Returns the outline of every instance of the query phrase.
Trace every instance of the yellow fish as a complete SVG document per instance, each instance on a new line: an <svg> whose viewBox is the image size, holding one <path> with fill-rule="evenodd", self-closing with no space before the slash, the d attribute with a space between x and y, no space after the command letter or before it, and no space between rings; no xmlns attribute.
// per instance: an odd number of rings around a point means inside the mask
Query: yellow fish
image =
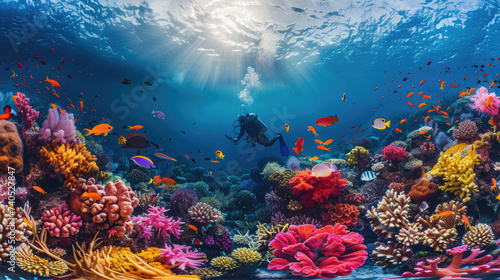
<svg viewBox="0 0 500 280"><path fill-rule="evenodd" d="M107 124L100 124L92 128L92 130L84 128L87 134L84 136L88 136L92 134L97 135L105 134L103 135L105 136L109 135L108 134L113 128L111 125Z"/></svg>
<svg viewBox="0 0 500 280"><path fill-rule="evenodd" d="M314 127L310 126L308 126L308 131L311 131L315 136L316 138L318 135L315 130Z"/></svg>
<svg viewBox="0 0 500 280"><path fill-rule="evenodd" d="M319 160L319 157L317 156L313 156L315 157L309 157L309 160L312 161Z"/></svg>
<svg viewBox="0 0 500 280"><path fill-rule="evenodd" d="M289 132L289 125L287 124L285 124L285 128L286 132Z"/></svg>
<svg viewBox="0 0 500 280"><path fill-rule="evenodd" d="M216 157L223 159L224 159L225 155L219 150L218 149L215 153Z"/></svg>
<svg viewBox="0 0 500 280"><path fill-rule="evenodd" d="M13 71L12 70L13 75L12 73L11 79L13 79L16 75L17 74Z"/></svg>

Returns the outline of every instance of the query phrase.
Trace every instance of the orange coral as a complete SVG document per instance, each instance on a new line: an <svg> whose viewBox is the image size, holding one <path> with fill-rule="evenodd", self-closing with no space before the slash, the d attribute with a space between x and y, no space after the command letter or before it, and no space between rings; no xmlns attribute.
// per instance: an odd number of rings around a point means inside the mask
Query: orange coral
<svg viewBox="0 0 500 280"><path fill-rule="evenodd" d="M395 182L391 183L388 187L388 189L394 189L394 191L398 193L403 192L405 192L405 184L401 183L398 183Z"/></svg>
<svg viewBox="0 0 500 280"><path fill-rule="evenodd" d="M99 170L96 164L96 157L90 154L83 144L73 144L68 143L64 144L60 144L53 142L45 146L40 150L40 154L45 161L54 167L56 172L61 172L65 178L64 186L68 188L72 188L76 185L78 178L87 176L88 175L95 175Z"/></svg>
<svg viewBox="0 0 500 280"><path fill-rule="evenodd" d="M419 203L426 200L436 193L438 189L438 185L430 182L430 181L424 178L423 178L416 184L412 186L409 195L414 202Z"/></svg>
<svg viewBox="0 0 500 280"><path fill-rule="evenodd" d="M301 198L301 203L306 207L313 207L317 202L322 203L326 202L330 196L338 196L341 190L347 187L347 180L342 178L341 179L340 171L332 172L330 176L324 177L317 177L311 176L312 171L309 168L303 171L300 171L292 178L288 182L289 187L293 190L293 194Z"/></svg>
<svg viewBox="0 0 500 280"><path fill-rule="evenodd" d="M355 205L339 203L335 205L330 204L324 205L324 209L329 210L323 214L323 225L334 224L334 223L345 224L357 224L357 218L360 213L358 209Z"/></svg>

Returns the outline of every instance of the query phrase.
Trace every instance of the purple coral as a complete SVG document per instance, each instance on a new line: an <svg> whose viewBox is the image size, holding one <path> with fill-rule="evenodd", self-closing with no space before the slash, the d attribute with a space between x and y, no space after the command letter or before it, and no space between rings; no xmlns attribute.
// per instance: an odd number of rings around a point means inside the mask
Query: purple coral
<svg viewBox="0 0 500 280"><path fill-rule="evenodd" d="M183 223L179 217L177 221L172 217L167 217L163 214L170 210L159 206L155 207L151 205L146 216L139 216L132 218L132 222L138 223L144 233L146 233L146 237L150 235L151 229L155 229L158 233L159 237L161 235L165 236L169 233L173 235L178 238L182 231L180 228Z"/></svg>
<svg viewBox="0 0 500 280"><path fill-rule="evenodd" d="M493 116L497 115L500 107L500 103L498 97L493 93L488 93L488 89L482 86L476 93L475 95L470 98L471 103L470 107L488 115Z"/></svg>
<svg viewBox="0 0 500 280"><path fill-rule="evenodd" d="M50 209L43 212L41 220L45 228L51 236L56 237L65 238L77 235L82 224L82 219L69 210L67 205L63 204L55 208Z"/></svg>
<svg viewBox="0 0 500 280"><path fill-rule="evenodd" d="M187 212L189 208L198 202L198 197L195 191L191 189L185 188L177 188L173 193L171 197L170 202L173 207L177 212L180 216L188 218L189 216L188 212Z"/></svg>
<svg viewBox="0 0 500 280"><path fill-rule="evenodd" d="M80 143L80 139L75 138L76 134L76 128L74 124L74 118L73 114L67 113L60 116L56 109L50 108L48 112L47 119L44 121L42 129L40 130L39 137L41 141L50 142L54 141L61 144L70 143Z"/></svg>
<svg viewBox="0 0 500 280"><path fill-rule="evenodd" d="M33 123L38 117L40 112L33 109L30 105L30 99L25 97L25 95L17 91L15 99L16 103L16 106L24 121L24 127L22 131L22 132L26 132L28 130L32 128Z"/></svg>
<svg viewBox="0 0 500 280"><path fill-rule="evenodd" d="M223 251L227 251L231 250L232 246L232 240L230 239L230 235L229 233L225 233L216 240L215 244L219 249Z"/></svg>
<svg viewBox="0 0 500 280"><path fill-rule="evenodd" d="M173 244L173 247L168 246L170 245L165 244L165 249L161 249L163 252L159 254L159 257L165 257L167 265L176 266L181 270L185 270L187 267L196 269L204 265L206 261L206 257L205 254L196 250L192 251L190 246L179 245Z"/></svg>

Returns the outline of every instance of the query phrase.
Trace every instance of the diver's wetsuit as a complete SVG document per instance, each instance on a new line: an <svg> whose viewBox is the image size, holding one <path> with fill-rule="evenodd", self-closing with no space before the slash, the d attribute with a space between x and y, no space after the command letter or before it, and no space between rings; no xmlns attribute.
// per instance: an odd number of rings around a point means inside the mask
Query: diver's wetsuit
<svg viewBox="0 0 500 280"><path fill-rule="evenodd" d="M257 145L254 143L258 143L266 147L272 146L278 140L282 137L280 133L278 136L270 140L266 136L264 133L268 130L266 129L262 129L257 122L258 119L256 115L252 114L249 114L245 117L240 117L239 122L240 120L241 126L240 132L237 138L233 139L233 142L237 142L239 140L243 137L246 132L248 135L246 139L251 145L255 147Z"/></svg>

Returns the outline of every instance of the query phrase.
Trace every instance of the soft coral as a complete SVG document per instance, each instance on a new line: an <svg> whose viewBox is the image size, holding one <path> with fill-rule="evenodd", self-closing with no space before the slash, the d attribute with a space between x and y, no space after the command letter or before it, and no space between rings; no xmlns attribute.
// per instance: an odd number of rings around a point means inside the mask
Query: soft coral
<svg viewBox="0 0 500 280"><path fill-rule="evenodd" d="M311 176L312 171L308 169L299 172L289 181L289 185L292 189L294 195L301 197L301 203L306 207L312 207L316 202L323 203L327 200L330 195L338 196L341 190L347 186L347 180L341 178L340 171L332 172L328 177L315 177Z"/></svg>
<svg viewBox="0 0 500 280"><path fill-rule="evenodd" d="M183 223L179 217L177 221L172 217L167 217L163 214L169 211L163 207L159 207L149 206L148 213L145 217L139 216L132 218L132 222L138 223L144 233L150 233L152 228L156 229L159 235L165 236L169 233L173 235L178 238L180 233L182 233L180 227Z"/></svg>
<svg viewBox="0 0 500 280"><path fill-rule="evenodd" d="M206 257L205 254L196 250L192 251L190 246L179 245L173 244L173 248L166 244L165 243L165 248L161 250L164 251L158 256L166 258L166 264L174 266L177 265L180 270L185 270L186 267L193 268L198 268L204 265L206 261Z"/></svg>

